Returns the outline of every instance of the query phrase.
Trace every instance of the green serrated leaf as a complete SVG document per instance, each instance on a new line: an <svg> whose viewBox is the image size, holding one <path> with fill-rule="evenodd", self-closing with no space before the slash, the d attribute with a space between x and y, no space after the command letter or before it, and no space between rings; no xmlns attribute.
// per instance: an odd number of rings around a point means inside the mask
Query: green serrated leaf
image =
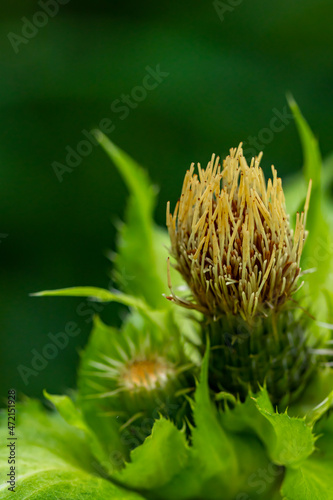
<svg viewBox="0 0 333 500"><path fill-rule="evenodd" d="M82 431L67 424L59 414L49 413L42 409L40 404L32 400L17 406L17 451L15 467L16 477L15 500L54 500L59 497L68 500L75 500L86 498L93 498L97 500L103 500L110 498L117 500L143 500L140 495L122 489L101 476L103 469L91 453ZM4 479L9 471L8 458L8 450L7 446L0 446L0 477ZM4 481L0 484L0 499L14 498L12 492L8 490L9 484ZM0 439L2 443L7 441L8 432L4 421L0 431Z"/></svg>
<svg viewBox="0 0 333 500"><path fill-rule="evenodd" d="M151 436L147 437L143 444L131 452L131 462L127 464L125 469L118 473L114 476L120 483L127 487L142 491L161 488L171 480L175 474L177 474L183 469L187 462L188 458L188 447L184 432L178 430L173 423L165 419L161 418L155 422Z"/></svg>
<svg viewBox="0 0 333 500"><path fill-rule="evenodd" d="M273 411L272 407L268 402L268 397L265 389L261 389L260 393L255 399L259 412L270 422L275 435L270 434L265 440L265 444L268 452L273 462L280 465L287 465L298 464L314 452L314 445L315 439L309 426L307 426L304 419L289 417L287 413L280 414Z"/></svg>
<svg viewBox="0 0 333 500"><path fill-rule="evenodd" d="M97 131L96 136L98 140L115 165L125 181L130 192L130 196L125 215L125 223L122 227L119 234L117 254L114 260L116 271L115 275L123 290L133 295L143 297L151 307L166 307L166 302L162 294L166 292L165 279L161 279L161 269L157 264L157 254L154 246L153 223L153 214L156 198L156 191L150 181L146 172L128 155L114 144L101 132Z"/></svg>

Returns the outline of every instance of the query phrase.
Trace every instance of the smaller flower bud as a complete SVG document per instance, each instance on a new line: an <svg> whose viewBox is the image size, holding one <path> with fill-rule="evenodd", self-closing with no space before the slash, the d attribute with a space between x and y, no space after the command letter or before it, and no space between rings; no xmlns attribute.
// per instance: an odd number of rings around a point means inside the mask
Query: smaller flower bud
<svg viewBox="0 0 333 500"><path fill-rule="evenodd" d="M152 325L143 325L139 328L128 321L121 333L97 320L96 335L102 338L101 344L105 349L96 350L81 366L79 381L79 386L81 401L84 408L90 407L89 403L93 400L97 402L96 407L98 413L112 419L121 432L126 432L135 437L135 441L138 445L149 435L154 421L161 415L172 420L179 428L183 427L186 415L190 419L190 409L185 394L191 393L194 389L195 384L191 369L194 365L187 360L180 342L171 337L167 339L161 337L160 332ZM105 343L105 334L107 339Z"/></svg>

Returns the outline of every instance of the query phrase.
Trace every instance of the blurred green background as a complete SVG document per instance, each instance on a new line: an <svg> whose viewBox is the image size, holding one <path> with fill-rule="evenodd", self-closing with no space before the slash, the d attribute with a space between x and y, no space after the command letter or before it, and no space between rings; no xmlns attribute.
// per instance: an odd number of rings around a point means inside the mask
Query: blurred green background
<svg viewBox="0 0 333 500"><path fill-rule="evenodd" d="M91 325L92 307L80 299L61 298L31 298L27 294L38 290L78 285L108 286L110 265L104 255L106 249L115 249L115 224L124 214L126 190L115 169L100 148L94 147L76 168L59 182L52 167L54 161L65 163L66 146L75 148L84 137L81 130L96 127L104 117L112 120L115 127L109 137L147 168L152 179L161 188L155 219L164 225L166 200L176 201L185 171L192 161L208 162L212 151L222 155L242 140L249 146L250 136L258 140L264 151L263 165L268 174L272 162L284 178L302 166L301 148L293 121L287 117L285 93L291 91L319 139L324 157L332 150L330 136L333 125L333 98L332 33L333 3L328 0L305 0L269 2L262 0L230 0L217 6L211 2L152 2L69 1L42 27L31 38L19 39L28 20L43 24L40 3L28 0L1 4L1 72L0 87L1 137L0 144L1 178L0 189L1 211L0 242L2 283L0 373L2 397L11 386L30 396L40 396L43 387L52 393L74 387L79 350L85 345ZM29 376L27 386L17 370L20 365L30 368L35 352L40 353L49 341L48 333L60 333L69 321L76 322L81 331L42 371ZM157 67L168 75L138 103L143 94L134 87L142 86L148 67ZM115 110L115 100L132 93L138 97L125 117ZM117 324L122 311L110 304L102 312L103 320ZM283 114L285 124L272 118Z"/></svg>

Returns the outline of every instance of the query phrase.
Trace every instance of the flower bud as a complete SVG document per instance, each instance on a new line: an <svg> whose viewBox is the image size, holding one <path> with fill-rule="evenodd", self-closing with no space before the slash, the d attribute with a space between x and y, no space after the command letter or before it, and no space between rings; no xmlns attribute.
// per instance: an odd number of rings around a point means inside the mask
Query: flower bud
<svg viewBox="0 0 333 500"><path fill-rule="evenodd" d="M232 150L220 167L219 158L214 155L204 171L198 163L198 174L194 173L194 163L186 173L181 196L172 215L168 203L167 214L167 224L171 241L171 254L176 260L176 267L187 282L193 295L193 301L185 301L172 294L170 299L186 307L198 309L206 315L218 318L222 315L239 315L247 321L257 314L264 314L270 309L278 310L296 291L300 285L300 260L306 235L305 224L309 201L311 184L308 191L304 212L297 216L295 231L290 228L289 217L286 213L281 179L277 177L277 171L272 167L273 178L266 183L260 164L261 154L248 165L240 146Z"/></svg>
<svg viewBox="0 0 333 500"><path fill-rule="evenodd" d="M184 427L185 417L190 418L190 407L185 395L191 393L194 389L193 365L186 357L181 343L171 335L166 339L152 324L143 324L139 327L129 320L121 333L105 325L97 318L96 333L100 340L100 348L82 362L80 371L79 386L82 406L90 411L90 401L94 401L99 414L111 419L125 437L131 435L131 443L139 444L150 434L154 421L161 416L170 419L180 428Z"/></svg>
<svg viewBox="0 0 333 500"><path fill-rule="evenodd" d="M203 351L207 333L210 340L210 386L216 392L227 391L244 400L249 391L257 392L259 385L266 385L272 401L283 406L287 405L303 390L317 363L308 341L308 328L309 318L298 310L292 297L302 284L300 262L306 235L305 227L311 188L310 182L303 213L297 215L295 230L291 228L286 210L282 182L272 165L272 178L266 183L260 164L262 153L248 165L240 144L238 148L231 149L221 168L218 156L213 155L205 170L198 163L198 174L192 164L185 176L181 196L172 215L169 202L167 208L167 225L171 241L171 254L176 262L175 266L187 283L192 297L186 299L177 296L173 292L169 273L170 300L184 307L197 310L203 313Z"/></svg>

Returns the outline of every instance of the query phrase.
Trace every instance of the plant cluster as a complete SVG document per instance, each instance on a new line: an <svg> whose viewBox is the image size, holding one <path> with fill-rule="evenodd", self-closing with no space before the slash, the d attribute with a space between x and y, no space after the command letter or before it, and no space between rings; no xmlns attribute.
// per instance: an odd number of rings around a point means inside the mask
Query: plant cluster
<svg viewBox="0 0 333 500"><path fill-rule="evenodd" d="M119 170L130 191L124 222L120 230L112 277L118 288L113 290L85 287L39 292L39 296L80 296L103 302L115 301L128 307L128 313L120 329L104 324L97 315L90 338L80 360L77 391L70 397L44 394L58 411L46 412L37 401L27 400L20 404L18 432L20 440L16 499L65 499L238 500L332 500L333 448L333 380L331 343L333 290L330 272L332 256L331 208L322 176L329 185L330 171L322 166L318 145L295 102L290 103L299 130L304 152L304 180L297 174L285 191L274 167L267 184L260 166L261 155L247 163L240 144L222 163L214 155L206 169L192 165L186 173L180 199L173 212L167 207L167 230L156 225L153 220L156 192L143 169L99 132L95 136ZM8 498L6 483L0 486L0 498ZM1 449L0 472L5 474L5 460ZM5 418L0 433L6 435Z"/></svg>

